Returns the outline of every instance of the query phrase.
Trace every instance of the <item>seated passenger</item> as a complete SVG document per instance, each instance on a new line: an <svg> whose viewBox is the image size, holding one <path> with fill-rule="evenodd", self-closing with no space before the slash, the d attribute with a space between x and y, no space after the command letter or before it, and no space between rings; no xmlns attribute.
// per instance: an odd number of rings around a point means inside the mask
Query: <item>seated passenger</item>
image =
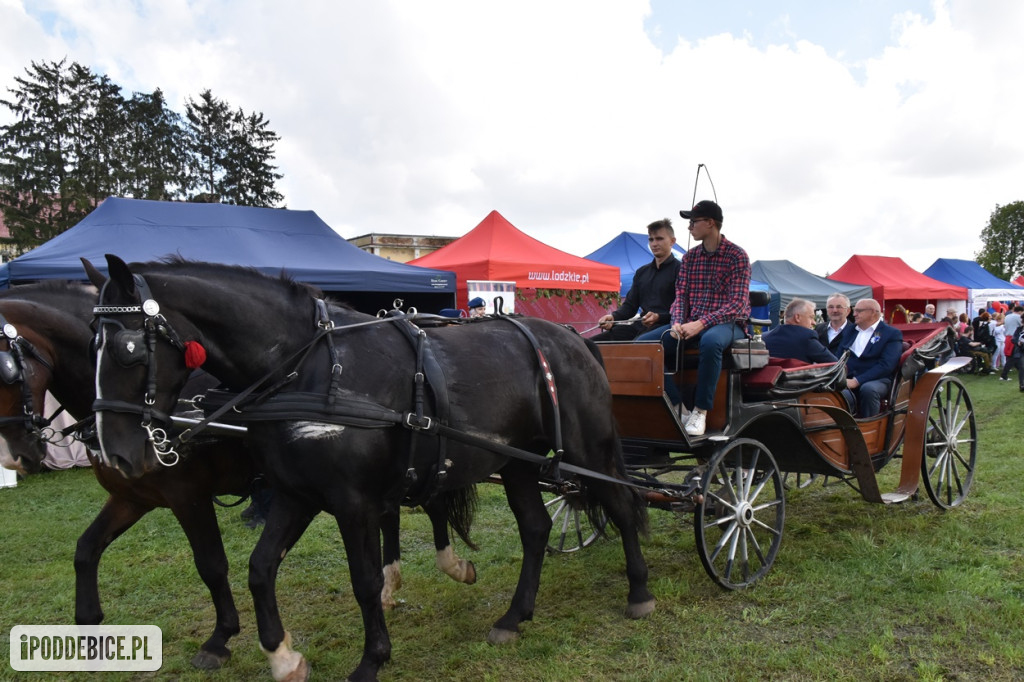
<svg viewBox="0 0 1024 682"><path fill-rule="evenodd" d="M762 336L771 357L796 359L808 363L821 363L836 362L837 358L823 345L814 329L814 304L806 299L795 298L787 305L784 315L785 324L771 330Z"/></svg>
<svg viewBox="0 0 1024 682"><path fill-rule="evenodd" d="M669 324L670 320L670 308L675 298L675 285L680 263L671 250L676 241L671 221L666 218L648 225L648 243L654 257L652 261L642 266L635 271L630 289L618 309L601 317L598 321L604 331L592 337L593 341L619 341L632 340ZM629 324L614 324L634 317L639 311L644 311L641 318ZM638 340L660 340L661 330L651 338L641 338Z"/></svg>
<svg viewBox="0 0 1024 682"><path fill-rule="evenodd" d="M847 359L847 389L857 395L858 417L870 417L879 413L882 398L888 395L902 352L902 333L897 329L881 321L881 308L876 300L868 298L859 300L853 309L855 323L844 330L840 345L840 351L850 350L851 354Z"/></svg>
<svg viewBox="0 0 1024 682"><path fill-rule="evenodd" d="M850 322L847 318L850 314L850 301L846 295L836 292L828 297L826 311L827 321L821 323L816 329L819 339L833 354L837 353L842 332Z"/></svg>

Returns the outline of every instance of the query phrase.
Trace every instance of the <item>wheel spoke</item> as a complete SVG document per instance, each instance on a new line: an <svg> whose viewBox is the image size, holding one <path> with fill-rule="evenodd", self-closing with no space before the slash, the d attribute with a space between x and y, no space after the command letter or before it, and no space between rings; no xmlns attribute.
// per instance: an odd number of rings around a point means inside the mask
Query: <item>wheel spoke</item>
<svg viewBox="0 0 1024 682"><path fill-rule="evenodd" d="M738 526L739 525L733 522L716 544L714 551L710 554L710 559L714 561L723 548L728 544L730 539L736 532Z"/></svg>

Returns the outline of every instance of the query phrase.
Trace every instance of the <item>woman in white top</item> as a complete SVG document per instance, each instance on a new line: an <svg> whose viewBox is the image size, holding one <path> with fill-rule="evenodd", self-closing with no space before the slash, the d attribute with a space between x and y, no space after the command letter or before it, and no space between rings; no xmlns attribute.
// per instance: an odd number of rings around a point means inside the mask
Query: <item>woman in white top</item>
<svg viewBox="0 0 1024 682"><path fill-rule="evenodd" d="M996 349L994 353L993 362L994 369L1001 369L1005 363L1005 328L1004 323L1005 317L1003 313L997 313L994 318L990 323L992 326L992 336L996 345Z"/></svg>

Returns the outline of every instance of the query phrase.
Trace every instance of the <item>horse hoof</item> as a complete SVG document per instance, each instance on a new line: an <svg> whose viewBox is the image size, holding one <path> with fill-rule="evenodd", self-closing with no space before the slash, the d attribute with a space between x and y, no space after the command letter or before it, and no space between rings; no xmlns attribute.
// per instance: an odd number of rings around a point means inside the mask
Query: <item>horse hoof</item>
<svg viewBox="0 0 1024 682"><path fill-rule="evenodd" d="M303 656L300 663L294 670L281 680L278 682L307 682L309 679L311 671L311 666Z"/></svg>
<svg viewBox="0 0 1024 682"><path fill-rule="evenodd" d="M501 645L513 642L518 639L519 633L514 631L497 628L492 628L488 635L487 640L490 644L497 645Z"/></svg>
<svg viewBox="0 0 1024 682"><path fill-rule="evenodd" d="M211 651L201 650L191 659L191 665L197 669L210 671L219 669L231 658L231 653L229 649L224 649L224 653L219 654Z"/></svg>
<svg viewBox="0 0 1024 682"><path fill-rule="evenodd" d="M648 616L655 611L656 600L651 599L647 601L628 605L626 612L627 617L631 619L640 619Z"/></svg>
<svg viewBox="0 0 1024 682"><path fill-rule="evenodd" d="M473 562L469 561L467 562L466 573L464 583L471 585L476 583L477 576Z"/></svg>

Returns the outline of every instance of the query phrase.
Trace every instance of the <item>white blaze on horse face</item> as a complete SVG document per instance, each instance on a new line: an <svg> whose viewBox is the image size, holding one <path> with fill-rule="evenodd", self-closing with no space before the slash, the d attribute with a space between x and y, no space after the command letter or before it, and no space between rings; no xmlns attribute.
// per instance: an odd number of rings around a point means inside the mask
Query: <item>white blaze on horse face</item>
<svg viewBox="0 0 1024 682"><path fill-rule="evenodd" d="M288 426L290 441L309 439L323 439L336 438L341 436L345 430L344 426L319 422L301 421Z"/></svg>
<svg viewBox="0 0 1024 682"><path fill-rule="evenodd" d="M10 451L5 442L0 444L0 467L18 472L25 476L26 471Z"/></svg>
<svg viewBox="0 0 1024 682"><path fill-rule="evenodd" d="M100 325L99 340L96 346L95 397L97 401L103 398L101 388L100 376L103 370L104 353L103 348L106 342L106 331L104 325ZM95 420L97 436L100 445L99 450L100 459L105 466L112 466L110 459L105 452L103 430L103 425L104 411L95 412Z"/></svg>

